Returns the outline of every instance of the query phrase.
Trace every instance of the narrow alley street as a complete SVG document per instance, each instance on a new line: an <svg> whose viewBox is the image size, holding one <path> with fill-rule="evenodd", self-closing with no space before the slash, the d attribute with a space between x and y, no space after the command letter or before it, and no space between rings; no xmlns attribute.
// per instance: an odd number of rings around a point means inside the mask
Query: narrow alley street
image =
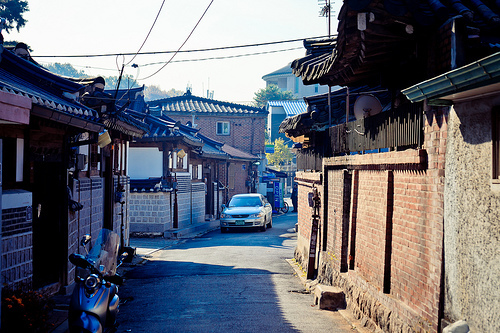
<svg viewBox="0 0 500 333"><path fill-rule="evenodd" d="M306 292L303 285L286 259L292 259L296 242L294 228L297 218L295 212L273 217L273 227L265 232L242 230L221 234L220 229L210 232L201 237L179 242L169 247L152 253L145 264L137 266L126 273L126 282L120 289L120 297L124 302L120 307L118 332L353 332L351 325L337 312L323 311L314 306L314 296Z"/></svg>

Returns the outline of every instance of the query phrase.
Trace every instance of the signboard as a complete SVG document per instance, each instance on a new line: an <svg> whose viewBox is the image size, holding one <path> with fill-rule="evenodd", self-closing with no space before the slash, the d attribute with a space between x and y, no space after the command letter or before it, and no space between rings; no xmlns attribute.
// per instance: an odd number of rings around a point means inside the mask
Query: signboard
<svg viewBox="0 0 500 333"><path fill-rule="evenodd" d="M274 145L272 144L266 144L265 147L265 153L272 154L274 153Z"/></svg>
<svg viewBox="0 0 500 333"><path fill-rule="evenodd" d="M309 197L313 204L313 212L312 217L310 242L309 255L309 260L307 270L307 279L313 279L315 275L316 250L317 246L320 214L320 198L316 188L315 188Z"/></svg>
<svg viewBox="0 0 500 333"><path fill-rule="evenodd" d="M280 182L274 182L274 207L277 208L281 208L281 207L282 187Z"/></svg>

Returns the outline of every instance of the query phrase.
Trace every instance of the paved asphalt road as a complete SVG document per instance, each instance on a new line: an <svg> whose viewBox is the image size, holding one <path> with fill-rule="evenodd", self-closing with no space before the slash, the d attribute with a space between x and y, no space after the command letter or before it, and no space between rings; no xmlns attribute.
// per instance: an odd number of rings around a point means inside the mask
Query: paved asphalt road
<svg viewBox="0 0 500 333"><path fill-rule="evenodd" d="M120 306L118 332L325 332L353 332L350 324L337 312L323 311L313 306L313 295L305 293L304 286L285 259L292 259L296 243L296 235L293 230L297 217L296 212L274 217L273 228L264 232L243 230L221 234L219 230L210 232L201 237L176 244L169 248L154 252L146 263L129 270L126 275L126 282L120 289L120 298L127 301Z"/></svg>

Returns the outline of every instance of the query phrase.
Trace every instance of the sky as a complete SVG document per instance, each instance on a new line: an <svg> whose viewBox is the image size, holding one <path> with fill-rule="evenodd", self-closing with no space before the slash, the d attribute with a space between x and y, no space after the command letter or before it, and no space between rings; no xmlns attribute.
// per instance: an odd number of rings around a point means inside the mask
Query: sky
<svg viewBox="0 0 500 333"><path fill-rule="evenodd" d="M194 95L207 98L207 91L213 92L213 99L238 103L247 103L253 100L255 92L265 87L263 76L288 65L291 61L306 56L302 41L263 46L227 49L214 51L179 53L171 60L173 53L134 56L144 42L141 52L177 51L181 46L183 51L256 44L324 36L328 33L327 19L318 15L324 0L192 0L188 1L170 0L98 0L75 1L46 0L42 1L28 0L29 11L24 14L27 24L18 32L14 29L8 33L2 32L6 41L14 40L28 44L32 48L31 56L42 65L50 63L69 63L90 76L118 76L123 64L125 74L131 75L141 84L158 86L165 91L172 89L184 91L190 86ZM338 0L333 5L331 33L335 35L337 28L336 18L342 1ZM88 55L118 54L131 53L126 55L99 57L88 57ZM163 3L163 7L147 39L148 34ZM54 57L52 56L87 55L87 57Z"/></svg>

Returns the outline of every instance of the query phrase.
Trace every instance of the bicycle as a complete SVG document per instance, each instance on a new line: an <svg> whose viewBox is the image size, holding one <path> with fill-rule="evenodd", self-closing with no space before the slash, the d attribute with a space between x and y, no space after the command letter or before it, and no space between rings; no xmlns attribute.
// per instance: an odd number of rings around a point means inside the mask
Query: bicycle
<svg viewBox="0 0 500 333"><path fill-rule="evenodd" d="M287 213L289 211L289 207L287 203L284 200L283 205L284 206L280 208L283 213Z"/></svg>

